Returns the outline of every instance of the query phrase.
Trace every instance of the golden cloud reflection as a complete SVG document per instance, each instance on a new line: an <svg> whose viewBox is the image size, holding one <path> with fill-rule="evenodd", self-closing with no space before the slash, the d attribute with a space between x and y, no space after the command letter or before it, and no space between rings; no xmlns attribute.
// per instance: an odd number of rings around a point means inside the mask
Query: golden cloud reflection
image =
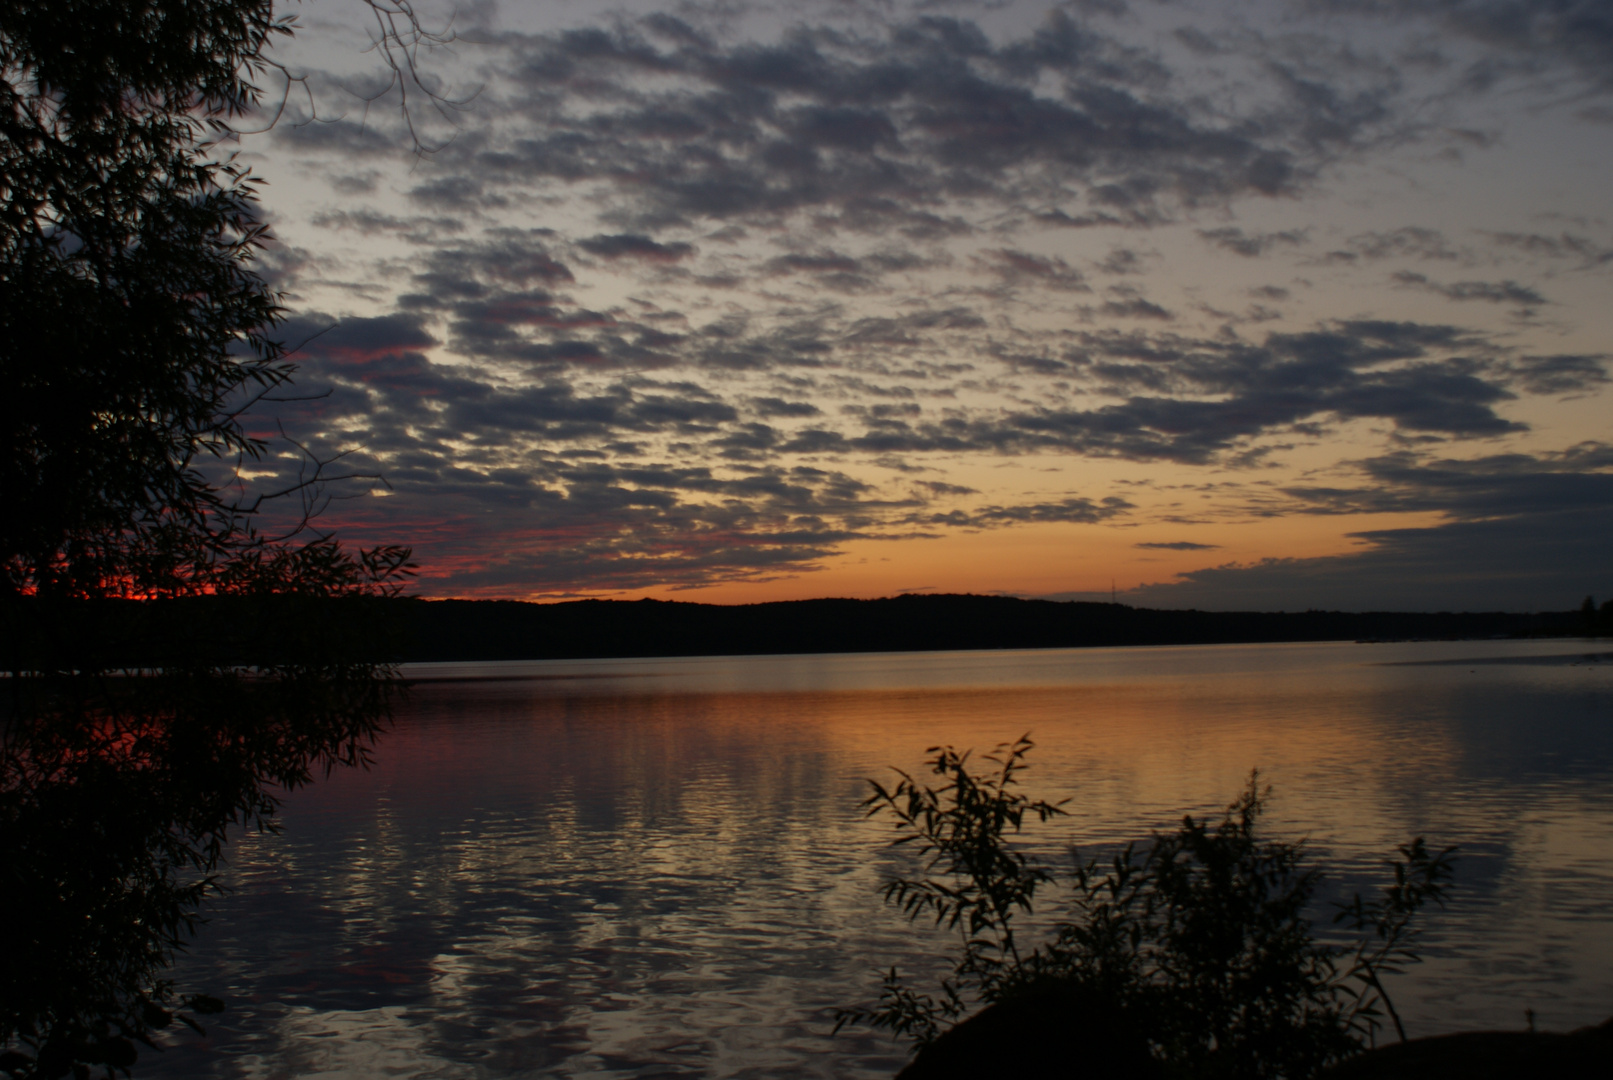
<svg viewBox="0 0 1613 1080"><path fill-rule="evenodd" d="M1410 1023L1426 1033L1479 1023L1515 1026L1527 1005L1551 1028L1594 1021L1613 1011L1613 922L1603 902L1613 881L1613 735L1607 722L1613 671L1566 666L1437 663L1393 666L1383 660L1464 660L1478 645L1330 645L611 662L500 666L502 681L422 682L369 772L340 774L290 800L284 834L237 845L233 896L197 950L197 972L250 988L253 1003L225 1022L265 1055L328 1012L401 1027L372 1040L491 1074L622 1075L652 1067L720 1075L792 1075L889 1076L902 1049L864 1034L829 1038L832 1009L871 997L883 968L934 968L939 943L878 904L878 884L908 865L888 848L889 827L858 812L868 778L921 768L926 747L947 743L980 751L1029 731L1037 741L1026 789L1067 803L1070 816L1027 838L1052 861L1073 841L1089 854L1226 803L1256 766L1274 787L1272 829L1309 838L1349 888L1365 883L1378 859L1415 833L1464 849L1452 910L1431 920L1430 959L1397 994ZM1526 659L1551 645L1498 643L1481 648Z"/></svg>

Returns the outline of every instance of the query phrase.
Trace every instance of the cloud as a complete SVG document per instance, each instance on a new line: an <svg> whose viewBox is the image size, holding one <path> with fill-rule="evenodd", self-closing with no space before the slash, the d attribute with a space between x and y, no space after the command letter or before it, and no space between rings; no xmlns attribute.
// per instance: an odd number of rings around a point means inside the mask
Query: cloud
<svg viewBox="0 0 1613 1080"><path fill-rule="evenodd" d="M750 400L750 404L761 416L782 417L803 417L820 415L822 410L810 402L802 401L789 401L776 397L763 397Z"/></svg>
<svg viewBox="0 0 1613 1080"><path fill-rule="evenodd" d="M1070 292L1091 292L1080 271L1072 267L1062 257L1050 257L1012 249L999 249L986 253L986 265L1004 284L1012 286L1032 286Z"/></svg>
<svg viewBox="0 0 1613 1080"><path fill-rule="evenodd" d="M1358 553L1310 559L1271 559L1252 564L1230 564L1189 572L1176 583L1146 586L1126 593L1125 602L1159 608L1224 610L1471 611L1569 610L1586 594L1613 594L1613 573L1608 566L1605 538L1613 527L1613 509L1606 506L1534 515L1452 523L1435 527L1380 530L1352 534L1366 549Z"/></svg>
<svg viewBox="0 0 1613 1080"><path fill-rule="evenodd" d="M1308 230L1287 230L1250 234L1237 227L1224 227L1210 230L1199 230L1198 235L1207 242L1219 248L1247 258L1259 257L1277 248L1302 246L1308 242Z"/></svg>
<svg viewBox="0 0 1613 1080"><path fill-rule="evenodd" d="M1175 542L1140 542L1132 545L1136 548L1150 550L1192 551L1212 550L1217 548L1221 545L1207 544L1185 541L1177 541Z"/></svg>
<svg viewBox="0 0 1613 1080"><path fill-rule="evenodd" d="M592 451L623 444L687 456L777 468L795 459L846 456L874 461L893 455L1057 453L1198 464L1239 461L1270 435L1317 437L1333 424L1380 419L1405 434L1478 439L1523 428L1496 410L1519 393L1570 393L1598 386L1606 378L1601 357L1516 355L1454 326L1351 321L1301 333L1272 333L1259 343L1164 334L1087 331L1071 335L1062 357L1044 357L1061 374L1112 400L1083 407L1050 403L931 407L926 401L952 402L952 379L973 377L970 366L917 366L877 377L852 374L865 346L882 365L894 348L918 347L937 326L972 332L977 320L964 312L936 312L762 337L704 327L664 346L680 363L756 374L793 369L792 351L804 350L817 377L791 376L798 388L789 395L751 393L748 378L728 387L696 377L654 379L644 367L586 388L569 371L622 371L603 362L625 345L628 320L614 316L590 326L544 291L496 290L473 275L453 278L450 295L385 319L349 320L308 345L309 375L336 387L319 416L363 436L379 452L404 453L421 468L451 469L467 456L506 460L508 468L530 468L546 454ZM518 363L529 383L472 365L431 362L421 352L439 341L425 326L433 306L448 328L447 344L476 362ZM1061 509L974 511L954 520L982 524L1088 512L1075 504ZM558 275L541 257L513 279ZM837 420L828 420L819 401L846 394ZM311 319L286 329L309 334L329 323ZM579 349L575 357L553 358L568 344Z"/></svg>
<svg viewBox="0 0 1613 1080"><path fill-rule="evenodd" d="M1392 279L1401 286L1425 290L1455 301L1479 301L1491 303L1511 303L1523 305L1540 305L1549 302L1535 290L1510 280L1499 282L1465 281L1443 284L1431 280L1423 274L1410 272L1397 272Z"/></svg>
<svg viewBox="0 0 1613 1080"><path fill-rule="evenodd" d="M592 254L609 259L632 258L652 262L670 263L686 259L695 253L694 245L684 242L665 244L659 243L642 234L601 234L578 242L578 247Z"/></svg>
<svg viewBox="0 0 1613 1080"><path fill-rule="evenodd" d="M293 114L292 119L300 122L276 124L269 136L276 145L284 149L305 152L322 152L342 162L349 168L355 161L374 160L388 160L395 157L399 146L409 144L406 132L399 131L384 123L357 122L346 118L323 118L318 122L307 122L310 118ZM368 188L361 173L349 186L363 191Z"/></svg>
<svg viewBox="0 0 1613 1080"><path fill-rule="evenodd" d="M1171 583L1146 586L1127 594L1128 601L1155 607L1261 610L1565 610L1588 592L1606 596L1613 588L1613 569L1606 557L1606 537L1613 526L1613 446L1592 441L1547 454L1503 453L1474 458L1423 458L1406 451L1358 462L1361 484L1330 487L1292 485L1283 490L1307 512L1336 514L1437 513L1446 519L1435 526L1368 530L1349 534L1361 549L1353 553L1310 559L1267 559L1251 564L1227 564L1190 571Z"/></svg>
<svg viewBox="0 0 1613 1080"><path fill-rule="evenodd" d="M1052 522L1091 524L1109 520L1134 509L1134 505L1123 498L1112 496L1096 501L1082 497L1073 497L1053 502L1041 502L1011 506L990 505L972 511L956 510L945 513L916 514L906 519L915 524L961 528L985 528L1017 524Z"/></svg>
<svg viewBox="0 0 1613 1080"><path fill-rule="evenodd" d="M402 356L438 344L438 340L425 328L423 320L412 314L398 313L378 317L335 319L329 316L305 315L282 324L278 336L288 345L304 355L335 359L350 365L369 363L382 358Z"/></svg>
<svg viewBox="0 0 1613 1080"><path fill-rule="evenodd" d="M1362 233L1350 237L1346 254L1352 257L1357 255L1374 260L1390 258L1412 258L1431 261L1450 261L1462 259L1461 253L1451 245L1442 232L1436 229L1417 226L1406 226L1394 230Z"/></svg>
<svg viewBox="0 0 1613 1080"><path fill-rule="evenodd" d="M391 233L417 244L432 243L444 234L462 232L467 226L462 219L450 217L435 217L420 215L403 217L362 209L342 209L321 211L310 218L310 223L321 228L352 231L367 236Z"/></svg>
<svg viewBox="0 0 1613 1080"><path fill-rule="evenodd" d="M1565 232L1553 237L1535 233L1508 232L1483 232L1497 246L1513 249L1535 257L1577 262L1580 269L1589 269L1613 262L1613 249L1599 244L1588 237Z"/></svg>
<svg viewBox="0 0 1613 1080"><path fill-rule="evenodd" d="M1541 356L1521 356L1508 364L1516 374L1517 382L1526 392L1543 395L1582 393L1609 382L1606 355L1560 354Z"/></svg>
<svg viewBox="0 0 1613 1080"><path fill-rule="evenodd" d="M302 386L328 395L285 405L287 425L319 454L365 447L350 460L386 474L397 495L341 506L357 536L417 535L437 590L564 592L765 579L810 571L849 543L1040 523L1141 523L1151 511L1104 491L1031 496L977 482L978 467L1023 455L1263 471L1273 514L1435 513L1476 527L1534 497L1542 514L1585 511L1566 491L1602 483L1588 456L1532 457L1513 479L1498 455L1462 460L1462 440L1494 441L1552 424L1550 406L1521 398L1594 394L1609 381L1603 355L1553 351L1514 312L1506 334L1432 322L1327 317L1369 309L1360 280L1443 296L1484 325L1484 304L1545 305L1528 273L1449 269L1536 259L1540 278L1613 261L1586 220L1560 231L1445 233L1420 220L1381 230L1342 225L1324 254L1318 229L1201 224L1290 220L1291 200L1331 192L1372 149L1426 137L1446 147L1456 122L1442 113L1431 136L1417 94L1469 77L1436 68L1463 49L1505 53L1522 73L1525 54L1509 45L1480 46L1470 5L1363 3L1372 33L1333 46L1271 27L1214 32L1151 35L1110 5L1060 6L1041 23L945 14L945 5L823 5L769 23L692 6L539 33L490 32L476 59L488 82L457 139L378 184L396 134L347 121L276 130L269 138L345 200L310 217L315 239L266 263L282 288L308 284L328 310L362 302L363 319L303 312L282 327L289 340L334 327L305 346ZM1354 472L1296 481L1283 456L1310 460L1336 435L1377 442ZM1458 28L1413 65L1370 48L1406 18ZM1251 287L1270 256L1327 268L1317 278ZM1363 555L1421 541L1362 534ZM1567 42L1529 22L1541 57ZM1186 540L1139 544L1142 550L1209 551ZM945 481L960 461L985 492ZM1395 452L1439 445L1440 459Z"/></svg>
<svg viewBox="0 0 1613 1080"><path fill-rule="evenodd" d="M1508 74L1556 78L1571 72L1584 84L1603 90L1613 86L1613 21L1603 0L1395 0L1311 0L1305 5L1332 13L1352 12L1387 21L1421 19L1438 27L1444 34L1480 47L1484 54L1468 62L1463 73L1468 88L1482 89Z"/></svg>
<svg viewBox="0 0 1613 1080"><path fill-rule="evenodd" d="M1613 506L1613 449L1601 443L1586 443L1555 454L1533 455L1513 452L1472 459L1422 459L1406 451L1369 459L1358 465L1368 483L1359 487L1329 487L1292 485L1283 489L1309 512L1342 514L1439 512L1454 519L1471 520Z"/></svg>
<svg viewBox="0 0 1613 1080"><path fill-rule="evenodd" d="M1055 447L1085 453L1200 463L1215 459L1258 435L1320 421L1384 418L1406 432L1436 432L1453 437L1478 437L1518 430L1523 426L1498 414L1494 407L1514 397L1509 372L1464 354L1483 343L1450 326L1355 320L1305 334L1270 334L1262 345L1105 332L1080 336L1079 366L1109 394L1125 399L1116 404L1081 410L1047 408L1010 414L997 421L930 429L933 446L961 443L1030 449Z"/></svg>
<svg viewBox="0 0 1613 1080"><path fill-rule="evenodd" d="M1138 274L1145 272L1147 263L1145 255L1132 249L1118 247L1111 250L1106 257L1095 264L1102 272L1118 276Z"/></svg>
<svg viewBox="0 0 1613 1080"><path fill-rule="evenodd" d="M481 206L495 190L549 182L598 185L617 219L643 227L702 221L766 221L810 211L839 229L926 232L945 219L942 208L958 199L1004 201L1062 215L1138 223L1157 220L1172 207L1217 204L1239 195L1281 195L1298 190L1321 163L1349 149L1384 115L1370 92L1350 99L1286 72L1275 75L1274 96L1256 115L1226 118L1172 85L1159 60L1055 9L1040 26L1019 37L996 42L969 20L927 14L858 31L800 22L773 41L724 42L673 16L622 17L609 25L501 38L501 134L453 159L462 173L418 185L414 197L441 206Z"/></svg>
<svg viewBox="0 0 1613 1080"><path fill-rule="evenodd" d="M940 496L978 494L977 490L966 486L934 481L917 481L916 486L926 489L933 495Z"/></svg>
<svg viewBox="0 0 1613 1080"><path fill-rule="evenodd" d="M1104 317L1126 319L1146 319L1169 321L1174 318L1172 312L1142 296L1133 288L1121 286L1112 286L1108 291L1112 299L1105 300L1098 310Z"/></svg>
<svg viewBox="0 0 1613 1080"><path fill-rule="evenodd" d="M411 200L436 209L466 211L473 211L504 208L510 204L503 195L489 190L489 186L482 178L472 175L449 175L428 180L410 189L407 194Z"/></svg>

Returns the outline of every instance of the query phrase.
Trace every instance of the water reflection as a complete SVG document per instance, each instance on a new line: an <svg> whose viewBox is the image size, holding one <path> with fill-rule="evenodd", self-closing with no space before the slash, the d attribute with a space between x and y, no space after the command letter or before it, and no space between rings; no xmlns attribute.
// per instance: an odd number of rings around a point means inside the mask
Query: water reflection
<svg viewBox="0 0 1613 1080"><path fill-rule="evenodd" d="M1031 730L1038 743L1028 781L1037 794L1071 795L1072 818L1043 842L1053 859L1069 837L1094 848L1223 804L1256 764L1277 788L1271 823L1322 847L1352 881L1412 833L1463 846L1454 908L1433 921L1431 959L1399 993L1409 1025L1423 1033L1481 1024L1517 1026L1527 1005L1553 1028L1589 1023L1613 1012L1613 921L1604 904L1613 880L1613 664L1483 663L1564 654L1564 642L1377 646L1313 645L494 665L421 665L415 698L368 773L340 774L291 800L283 836L244 836L234 850L231 896L181 972L233 1004L207 1041L191 1041L154 1062L156 1076L366 1075L443 1076L583 1075L888 1077L904 1053L881 1037L828 1034L832 1008L873 995L879 966L932 964L934 947L878 905L874 889L894 867L883 827L857 815L864 780L895 764L914 769L934 743L984 747Z"/></svg>

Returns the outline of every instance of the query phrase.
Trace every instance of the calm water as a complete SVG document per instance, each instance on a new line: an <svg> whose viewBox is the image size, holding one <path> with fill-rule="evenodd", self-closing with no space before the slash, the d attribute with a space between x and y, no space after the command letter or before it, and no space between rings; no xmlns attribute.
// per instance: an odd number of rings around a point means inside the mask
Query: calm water
<svg viewBox="0 0 1613 1080"><path fill-rule="evenodd" d="M833 1009L873 998L881 969L932 970L937 940L881 908L875 889L905 864L885 848L890 826L859 814L867 778L919 767L929 745L985 748L1029 731L1037 742L1026 790L1070 802L1071 815L1037 834L1050 859L1071 841L1091 851L1226 803L1256 766L1276 788L1269 826L1282 835L1308 835L1351 888L1367 882L1380 859L1415 833L1462 847L1454 904L1427 920L1429 961L1392 986L1415 1035L1482 1025L1521 1027L1526 1006L1549 1028L1571 1028L1613 1015L1613 661L1585 659L1586 643L1336 644L439 665L410 668L421 683L367 772L341 772L288 800L281 836L246 836L233 843L228 897L179 971L181 984L225 996L231 1011L148 1064L147 1075L179 1077L675 1077L888 1077L905 1059L904 1047L867 1033L830 1036Z"/></svg>

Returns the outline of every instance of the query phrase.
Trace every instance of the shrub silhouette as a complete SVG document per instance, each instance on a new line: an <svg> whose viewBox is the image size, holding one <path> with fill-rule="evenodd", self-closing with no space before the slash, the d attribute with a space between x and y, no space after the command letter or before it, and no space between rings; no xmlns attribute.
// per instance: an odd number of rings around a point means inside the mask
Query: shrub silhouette
<svg viewBox="0 0 1613 1080"><path fill-rule="evenodd" d="M978 775L969 769L970 753L931 747L928 765L944 782L935 789L902 772L893 789L874 782L866 812L895 817L898 845L915 845L924 860L924 877L890 881L881 891L912 920L927 918L959 935L960 949L936 996L916 991L892 968L875 1006L841 1010L836 1027L862 1023L912 1037L921 1051L978 1006L988 1006L990 1024L1008 1031L1005 1009L1046 1010L1060 995L1088 1011L1098 1003L1127 1017L1114 1028L1140 1031L1149 1053L1169 1077L1303 1078L1372 1044L1386 1017L1406 1037L1383 979L1418 960L1412 918L1429 900L1442 905L1452 872L1452 847L1435 853L1418 837L1391 859L1392 882L1376 895L1339 905L1332 920L1358 936L1352 946L1319 941L1310 916L1322 877L1303 843L1263 839L1257 827L1270 795L1255 775L1216 825L1187 816L1175 833L1156 833L1146 845L1130 845L1106 861L1078 862L1069 876L1070 915L1056 925L1049 939L1029 948L1014 934L1014 916L1032 911L1036 895L1059 883L1056 873L1008 844L1027 822L1062 815L1062 805L1031 799L1016 789L1032 742L1026 736L983 757L993 768ZM910 1075L948 1075L925 1065L922 1052Z"/></svg>

